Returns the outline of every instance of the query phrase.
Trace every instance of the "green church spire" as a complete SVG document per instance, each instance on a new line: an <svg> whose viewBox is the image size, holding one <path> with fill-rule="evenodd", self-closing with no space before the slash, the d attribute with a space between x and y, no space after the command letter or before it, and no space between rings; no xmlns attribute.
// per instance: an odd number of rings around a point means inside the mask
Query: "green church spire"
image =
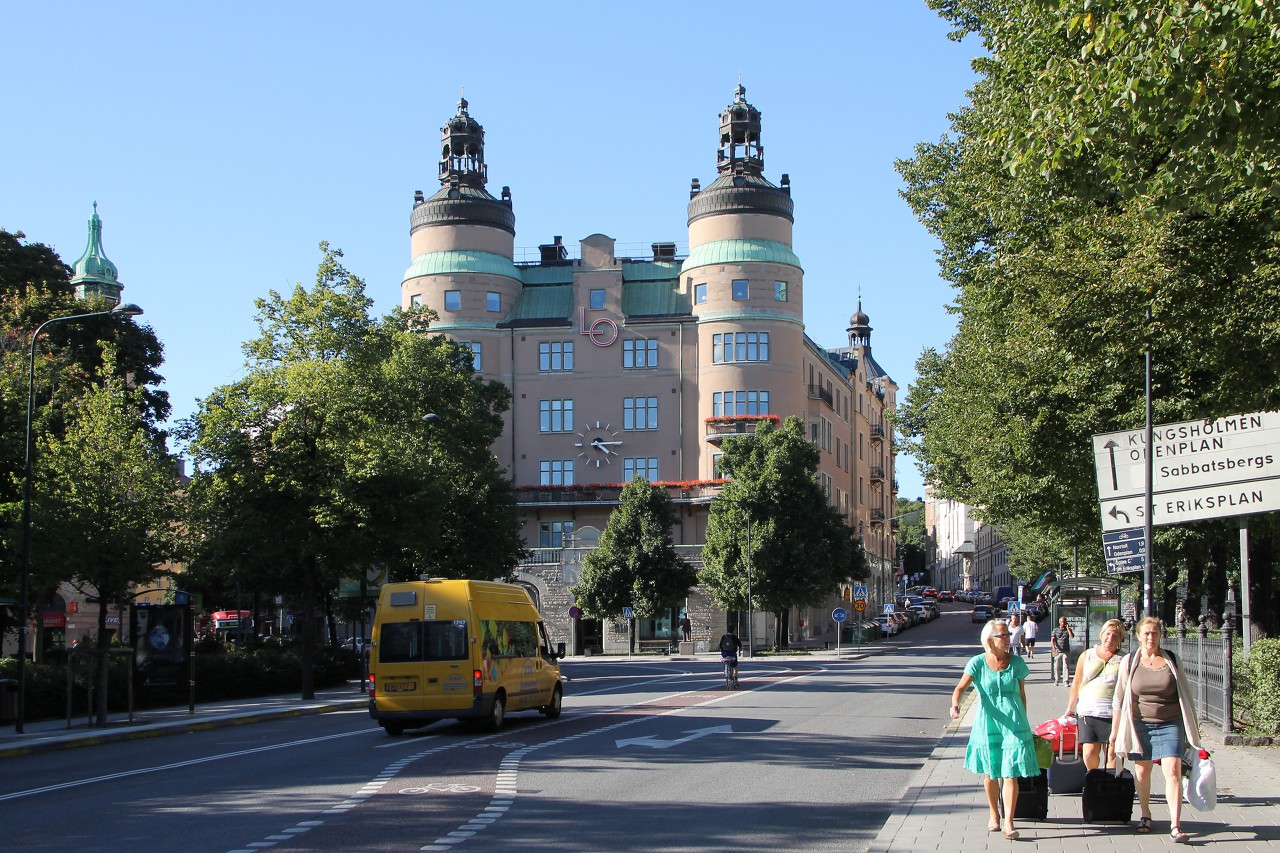
<svg viewBox="0 0 1280 853"><path fill-rule="evenodd" d="M118 280L118 271L115 265L106 257L102 247L102 222L97 213L97 201L93 203L94 211L88 223L88 244L82 256L74 263L74 273L71 280L77 298L84 299L100 296L108 297L119 304L123 287Z"/></svg>

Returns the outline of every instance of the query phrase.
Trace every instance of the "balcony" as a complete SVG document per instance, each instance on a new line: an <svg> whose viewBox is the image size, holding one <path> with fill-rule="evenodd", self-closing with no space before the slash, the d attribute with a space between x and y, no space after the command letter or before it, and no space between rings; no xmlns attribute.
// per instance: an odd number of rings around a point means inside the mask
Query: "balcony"
<svg viewBox="0 0 1280 853"><path fill-rule="evenodd" d="M567 486L518 486L515 490L517 506L524 508L545 508L553 506L580 507L592 506L615 507L620 505L620 495L625 484L619 483L585 484ZM724 480L711 481L661 482L655 484L666 488L673 502L677 504L696 504L709 502L722 488Z"/></svg>
<svg viewBox="0 0 1280 853"><path fill-rule="evenodd" d="M869 468L869 479L873 482L882 482L885 478L885 470L883 466L874 465Z"/></svg>
<svg viewBox="0 0 1280 853"><path fill-rule="evenodd" d="M830 408L834 409L834 403L832 393L822 386L812 384L808 386L808 398L820 400Z"/></svg>
<svg viewBox="0 0 1280 853"><path fill-rule="evenodd" d="M885 514L883 509L879 508L871 508L869 511L870 520L872 524L883 524L885 520Z"/></svg>
<svg viewBox="0 0 1280 853"><path fill-rule="evenodd" d="M718 446L723 438L738 435L753 435L761 421L768 421L776 427L781 421L776 415L739 415L708 418L705 423L705 441Z"/></svg>
<svg viewBox="0 0 1280 853"><path fill-rule="evenodd" d="M883 441L885 437L885 429L883 425L879 424L875 424L870 427L870 437L872 441Z"/></svg>

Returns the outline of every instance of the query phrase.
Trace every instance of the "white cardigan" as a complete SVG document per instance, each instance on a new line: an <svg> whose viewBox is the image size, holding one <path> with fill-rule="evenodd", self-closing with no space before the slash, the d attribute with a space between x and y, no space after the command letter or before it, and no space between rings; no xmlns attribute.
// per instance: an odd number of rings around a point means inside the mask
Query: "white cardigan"
<svg viewBox="0 0 1280 853"><path fill-rule="evenodd" d="M1135 724L1137 712L1130 687L1130 677L1138 652L1124 655L1120 662L1120 671L1113 699L1113 736L1116 753L1120 755L1142 752ZM1176 685L1186 746L1199 750L1203 749L1194 704L1186 680L1181 673L1175 656L1167 650L1162 649L1161 654L1168 663Z"/></svg>

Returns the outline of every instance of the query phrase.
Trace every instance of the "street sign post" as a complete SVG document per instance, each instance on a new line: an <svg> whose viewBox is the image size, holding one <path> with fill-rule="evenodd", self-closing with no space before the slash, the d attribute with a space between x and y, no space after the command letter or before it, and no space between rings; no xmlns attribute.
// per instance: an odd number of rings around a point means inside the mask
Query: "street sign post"
<svg viewBox="0 0 1280 853"><path fill-rule="evenodd" d="M841 607L836 607L832 612L832 618L837 624L837 654L841 647L841 637L843 625L847 618L847 611Z"/></svg>
<svg viewBox="0 0 1280 853"><path fill-rule="evenodd" d="M1109 574L1113 574L1142 571L1147 552L1144 528L1130 528L1123 530L1104 532L1103 537L1104 554Z"/></svg>

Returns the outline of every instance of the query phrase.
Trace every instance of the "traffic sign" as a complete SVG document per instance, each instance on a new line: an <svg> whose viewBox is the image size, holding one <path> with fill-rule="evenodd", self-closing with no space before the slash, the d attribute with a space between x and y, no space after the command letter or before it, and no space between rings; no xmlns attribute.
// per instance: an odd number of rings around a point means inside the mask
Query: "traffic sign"
<svg viewBox="0 0 1280 853"><path fill-rule="evenodd" d="M1152 495L1178 494L1163 512L1157 509L1151 522L1157 525L1275 510L1250 494L1254 486L1268 482L1280 489L1280 412L1259 412L1206 420L1189 421L1153 426ZM1099 498L1102 504L1103 530L1118 530L1134 526L1134 507L1141 505L1146 492L1146 465L1145 429L1095 435L1093 441Z"/></svg>
<svg viewBox="0 0 1280 853"><path fill-rule="evenodd" d="M868 598L866 585L858 584L853 587L853 593L852 597L856 600L860 599L864 599Z"/></svg>
<svg viewBox="0 0 1280 853"><path fill-rule="evenodd" d="M1280 511L1280 477L1243 483L1158 492L1153 495L1153 525L1158 526L1184 523L1190 521ZM1145 496L1137 496L1105 500L1099 504L1103 532L1123 530L1142 524L1145 516Z"/></svg>
<svg viewBox="0 0 1280 853"><path fill-rule="evenodd" d="M576 619L581 615L581 611L578 606L574 605L569 608L568 615L572 618Z"/></svg>
<svg viewBox="0 0 1280 853"><path fill-rule="evenodd" d="M1007 607L1008 614L1016 614L1022 612L1022 607L1021 602L1014 600L1009 600Z"/></svg>
<svg viewBox="0 0 1280 853"><path fill-rule="evenodd" d="M840 623L844 622L847 617L847 611L841 607L837 607L832 612L832 617L835 622Z"/></svg>
<svg viewBox="0 0 1280 853"><path fill-rule="evenodd" d="M1109 574L1143 571L1147 550L1144 528L1132 528L1103 533L1104 554Z"/></svg>
<svg viewBox="0 0 1280 853"><path fill-rule="evenodd" d="M863 599L858 599L853 602L853 606L855 611L860 613L866 610L866 601Z"/></svg>
<svg viewBox="0 0 1280 853"><path fill-rule="evenodd" d="M883 614L894 614L894 605L891 603L886 603L883 607Z"/></svg>
<svg viewBox="0 0 1280 853"><path fill-rule="evenodd" d="M632 607L623 607L623 618L629 620L634 618L634 613Z"/></svg>

